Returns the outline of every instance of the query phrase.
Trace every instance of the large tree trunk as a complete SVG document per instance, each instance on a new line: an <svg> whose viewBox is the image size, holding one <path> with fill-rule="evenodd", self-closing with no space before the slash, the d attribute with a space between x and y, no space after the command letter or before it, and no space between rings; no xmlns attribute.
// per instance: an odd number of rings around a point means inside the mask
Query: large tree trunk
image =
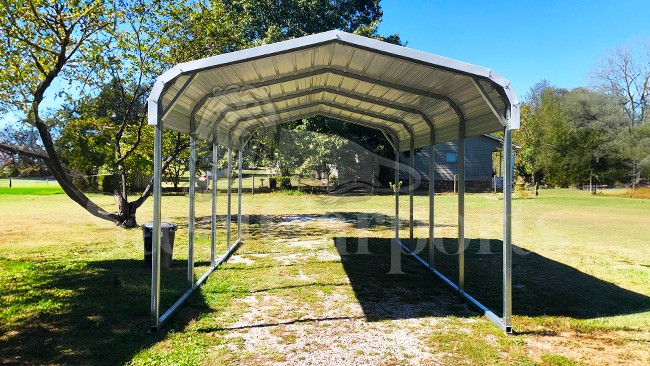
<svg viewBox="0 0 650 366"><path fill-rule="evenodd" d="M132 203L128 202L127 198L122 195L119 190L115 190L115 197L118 208L117 214L119 218L118 225L125 228L134 228L138 226L136 218L136 213L137 207L133 207Z"/></svg>
<svg viewBox="0 0 650 366"><path fill-rule="evenodd" d="M119 223L119 219L118 215L108 212L93 202L79 189L72 182L62 165L58 155L55 150L53 142L47 126L36 116L36 126L41 138L44 147L47 152L48 158L44 160L46 165L68 197L69 197L90 213L95 216L115 223Z"/></svg>
<svg viewBox="0 0 650 366"><path fill-rule="evenodd" d="M74 185L65 170L55 149L52 137L49 131L49 128L40 117L39 111L39 107L45 92L52 82L60 73L67 61L66 51L70 39L66 38L59 51L56 64L39 85L35 91L31 109L35 126L37 129L48 158L43 160L46 165L55 178L59 183L64 192L74 201L94 216L117 223L120 218L115 214L109 213L93 202L82 192Z"/></svg>
<svg viewBox="0 0 650 366"><path fill-rule="evenodd" d="M118 221L116 224L124 228L137 228L138 224L136 218L136 214L137 210L153 192L155 181L152 177L138 199L132 202L128 202L127 196L121 194L119 189L115 189L115 198L118 205ZM164 172L175 158L182 152L182 150L188 147L178 136L175 147L171 154L163 163L161 170Z"/></svg>

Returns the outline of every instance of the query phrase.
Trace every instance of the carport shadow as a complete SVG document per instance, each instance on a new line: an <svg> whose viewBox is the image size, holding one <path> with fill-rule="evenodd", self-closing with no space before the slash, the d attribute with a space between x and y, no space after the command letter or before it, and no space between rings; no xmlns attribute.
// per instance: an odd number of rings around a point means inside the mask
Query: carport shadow
<svg viewBox="0 0 650 366"><path fill-rule="evenodd" d="M476 314L433 274L412 256L405 254L401 256L401 274L391 274L391 239L375 238L337 237L334 241L353 289L366 317L370 320L409 318L419 316L455 315L459 316ZM517 315L538 316L546 315L571 317L581 319L640 313L650 311L650 297L622 288L540 255L515 247L513 257L513 313ZM477 240L469 241L465 257L465 288L467 292L497 314L501 315L502 299L502 253L500 240ZM457 284L458 258L455 254L457 247L457 238L440 238L435 245L435 268ZM428 246L422 248L421 257L428 259ZM367 240L367 252L362 244L360 253L359 240L363 243Z"/></svg>
<svg viewBox="0 0 650 366"><path fill-rule="evenodd" d="M155 334L145 334L150 326L150 292L151 270L138 260L118 260L82 262L67 265L45 262L29 262L2 260L0 265L25 266L18 277L0 291L5 302L3 307L17 309L23 313L11 323L0 324L0 364L42 364L107 365L124 364L140 351L165 338L165 331ZM186 261L174 261L172 269L161 271L161 313L185 292ZM166 329L182 327L198 314L209 310L202 296L191 297L183 308L169 320Z"/></svg>

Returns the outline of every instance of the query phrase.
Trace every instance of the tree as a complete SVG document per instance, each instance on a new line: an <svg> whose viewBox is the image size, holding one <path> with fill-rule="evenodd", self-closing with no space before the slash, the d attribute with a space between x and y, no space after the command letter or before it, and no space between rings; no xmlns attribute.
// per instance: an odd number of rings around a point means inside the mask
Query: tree
<svg viewBox="0 0 650 366"><path fill-rule="evenodd" d="M189 172L189 161L190 155L188 149L183 149L180 154L178 154L177 158L170 162L169 166L167 168L163 173L164 179L165 177L167 181L171 181L175 190L177 190L180 182L185 173ZM176 138L180 140L187 139L187 137L183 137L180 133L176 133ZM170 148L167 146L163 146L163 149ZM169 139L164 140L169 142ZM183 143L188 144L188 141ZM165 133L169 133L166 130ZM165 143L162 145L166 145Z"/></svg>
<svg viewBox="0 0 650 366"><path fill-rule="evenodd" d="M238 27L223 22L225 11L214 3L197 7L188 4L166 1L150 3L145 1L85 1L73 0L56 2L31 0L24 4L19 1L4 1L4 10L0 17L0 34L4 43L0 51L0 61L8 66L0 71L0 105L3 113L12 108L25 113L26 120L37 128L44 152L31 151L9 144L1 144L0 149L11 154L19 154L42 159L68 196L94 215L128 228L137 226L135 218L136 211L153 191L153 179L134 200L129 199L129 177L135 171L151 170L151 158L144 142L153 134L146 124L146 97L155 79L165 69L178 62L234 48L223 44L238 37L219 37ZM118 177L115 196L118 207L117 213L111 213L98 206L85 195L73 176L91 175L103 162L108 172ZM73 109L64 119L45 119L40 107L46 92L66 95ZM174 158L187 147L186 139L176 135L163 163L163 172ZM69 85L79 86L73 93L51 89L55 78L65 79ZM78 154L82 148L92 146L89 155ZM195 38L190 48L184 44L192 34ZM204 30L211 30L205 38ZM97 143L108 143L99 148Z"/></svg>
<svg viewBox="0 0 650 366"><path fill-rule="evenodd" d="M110 213L93 203L73 182L64 168L60 157L56 149L49 125L42 117L40 107L46 92L51 86L54 79L65 74L72 78L78 77L80 70L94 60L106 43L99 33L112 24L115 16L115 9L101 1L95 1L88 3L80 1L56 2L30 0L24 1L8 0L3 2L4 9L0 14L0 38L3 44L0 48L0 61L4 66L0 71L0 105L3 111L13 107L25 113L27 121L37 128L45 154L33 152L29 155L41 158L67 195L93 215L116 222L120 221L118 215ZM3 144L3 150L13 153L27 153Z"/></svg>
<svg viewBox="0 0 650 366"><path fill-rule="evenodd" d="M89 116L82 118L74 118L69 110L65 109L60 112L56 122L58 133L55 144L65 167L72 177L72 181L76 186L85 191L93 191L98 189L98 175L102 167L108 164L108 160L111 156L111 134L106 119L100 116Z"/></svg>
<svg viewBox="0 0 650 366"><path fill-rule="evenodd" d="M590 173L590 182L594 178L601 183L610 183L623 180L626 174L624 168L624 158L621 152L620 134L626 131L626 119L624 114L617 104L616 100L609 95L582 88L576 88L567 93L562 100L563 107L566 111L569 120L577 138L576 147L582 156Z"/></svg>
<svg viewBox="0 0 650 366"><path fill-rule="evenodd" d="M626 113L631 128L648 122L648 112L650 108L650 40L645 43L640 43L622 46L601 55L597 65L592 74L593 82L596 89L616 97Z"/></svg>
<svg viewBox="0 0 650 366"><path fill-rule="evenodd" d="M326 1L284 0L222 0L228 12L239 14L243 17L244 25L244 37L255 44L276 42L281 40L304 36L334 29L338 29L351 32L379 21L383 14L378 0L348 0Z"/></svg>
<svg viewBox="0 0 650 366"><path fill-rule="evenodd" d="M621 163L619 137L625 118L611 96L579 88L569 91L552 87L545 81L534 86L522 107L522 128L515 132L515 142L522 146L516 161L517 169L520 174L529 177L535 182L543 182L553 185L565 186L585 183L596 177L602 183L615 181L621 178Z"/></svg>
<svg viewBox="0 0 650 366"><path fill-rule="evenodd" d="M648 114L650 110L650 40L643 43L638 43L619 47L602 55L592 74L593 85L596 89L615 97L626 114L629 127L628 136L622 139L630 143L623 150L631 161L632 177L631 181L633 190L639 181L641 172L648 167L645 157L650 154L650 150L636 149L635 145L647 146L650 142L644 140L640 141L634 138L645 138L643 133L639 134L633 130L638 127L648 123L650 119Z"/></svg>
<svg viewBox="0 0 650 366"><path fill-rule="evenodd" d="M25 3L15 0L6 0L0 18L0 61L5 67L0 70L0 112L18 111L23 113L25 122L35 127L39 135L43 151L33 151L9 144L0 144L3 152L41 159L69 197L94 215L125 227L136 227L135 212L153 191L153 180L133 201L129 196L129 177L132 171L151 163L146 149L151 132L146 126L146 96L157 76L176 63L242 48L267 40L277 40L336 28L375 33L381 12L377 1L351 0L335 2L285 1L279 2L253 1L215 1L191 3L168 1L147 2L143 0L123 1L96 0L92 1L68 0L64 1L30 0ZM113 214L98 206L85 195L73 176L93 175L103 161L105 169L119 177L115 193L118 210ZM63 121L60 114L45 117L41 103L46 94L63 94L74 109ZM76 144L82 147L96 144L100 141L109 141L110 150L94 149L90 157L61 151ZM175 135L172 151L167 151L163 166L163 172L173 159L186 148L185 139ZM58 78L75 90L70 93L67 88L53 89L53 81ZM256 37L260 34L268 34L274 37Z"/></svg>

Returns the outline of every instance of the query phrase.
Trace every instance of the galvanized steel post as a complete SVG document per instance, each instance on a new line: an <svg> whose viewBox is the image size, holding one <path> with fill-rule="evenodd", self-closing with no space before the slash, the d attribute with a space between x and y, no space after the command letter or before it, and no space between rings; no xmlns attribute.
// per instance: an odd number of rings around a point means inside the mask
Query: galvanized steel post
<svg viewBox="0 0 650 366"><path fill-rule="evenodd" d="M415 187L413 186L414 182L415 167L414 148L414 138L412 134L411 135L410 148L409 155L410 153L409 162L410 169L409 174L409 240L410 238L409 244L411 249L414 249L416 247L414 241L414 191Z"/></svg>
<svg viewBox="0 0 650 366"><path fill-rule="evenodd" d="M513 162L514 164L512 144L512 132L509 124L505 127L504 136L504 147L505 173L503 185L504 199L504 219L503 260L503 320L506 332L512 332L512 322L511 318L512 314L512 207L511 203L512 195L512 186L514 175Z"/></svg>
<svg viewBox="0 0 650 366"><path fill-rule="evenodd" d="M399 150L399 140L395 140L395 181L394 185L395 197L395 239L399 242L399 200L399 158L400 151Z"/></svg>
<svg viewBox="0 0 650 366"><path fill-rule="evenodd" d="M465 195L465 124L463 120L459 121L458 136L457 162L458 176L458 286L460 291L464 291L465 273L465 242L464 223Z"/></svg>
<svg viewBox="0 0 650 366"><path fill-rule="evenodd" d="M217 186L217 174L218 154L216 141L212 143L212 167L211 171L212 175L212 199L211 206L212 204L211 217L211 248L210 263L211 267L214 267L216 263L216 231L217 209L217 202L216 198Z"/></svg>
<svg viewBox="0 0 650 366"><path fill-rule="evenodd" d="M188 258L187 279L190 289L194 283L194 245L195 223L195 199L196 177L196 139L194 135L190 135L190 143L189 190L189 202L188 225Z"/></svg>
<svg viewBox="0 0 650 366"><path fill-rule="evenodd" d="M433 131L430 138L430 142L428 150L429 156L428 166L429 178L429 264L433 269L434 265L435 254L434 239L434 202L435 188L434 184L435 180L435 173L434 140Z"/></svg>
<svg viewBox="0 0 650 366"><path fill-rule="evenodd" d="M237 223L237 241L241 241L242 208L242 170L243 172L242 164L242 148L240 147L238 154L238 200Z"/></svg>
<svg viewBox="0 0 650 366"><path fill-rule="evenodd" d="M231 247L231 198L232 168L232 149L230 145L230 140L228 146L228 159L227 182L227 206L226 229L226 246L229 251Z"/></svg>
<svg viewBox="0 0 650 366"><path fill-rule="evenodd" d="M154 147L154 167L153 210L152 245L151 304L152 331L158 331L160 324L160 260L161 238L161 215L162 151L163 122L158 119L159 106L155 105L149 109L149 118L155 120Z"/></svg>

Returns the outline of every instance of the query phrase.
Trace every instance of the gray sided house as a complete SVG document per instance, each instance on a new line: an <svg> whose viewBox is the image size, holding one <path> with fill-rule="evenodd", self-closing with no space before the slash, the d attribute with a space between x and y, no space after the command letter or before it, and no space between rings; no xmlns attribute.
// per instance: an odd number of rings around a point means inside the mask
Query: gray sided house
<svg viewBox="0 0 650 366"><path fill-rule="evenodd" d="M501 151L503 146L501 139L488 135L481 135L465 138L465 174L466 186L471 189L491 189L493 176L501 177L501 168L495 172L493 168L493 153ZM455 177L458 173L457 150L457 141L451 141L434 145L434 158L435 164L434 177L437 191L452 191ZM430 180L428 166L429 154L428 149L424 148L415 154L415 170L420 174L422 182L427 184ZM402 154L402 164L409 164L409 159ZM400 179L408 179L407 172L401 172Z"/></svg>

